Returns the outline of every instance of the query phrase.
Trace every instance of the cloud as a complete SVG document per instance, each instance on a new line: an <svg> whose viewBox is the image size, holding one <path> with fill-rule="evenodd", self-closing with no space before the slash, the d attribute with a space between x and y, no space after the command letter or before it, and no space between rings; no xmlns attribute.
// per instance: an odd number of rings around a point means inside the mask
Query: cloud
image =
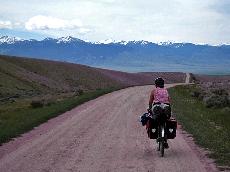
<svg viewBox="0 0 230 172"><path fill-rule="evenodd" d="M11 21L0 21L0 29L12 29L13 25L12 25Z"/></svg>
<svg viewBox="0 0 230 172"><path fill-rule="evenodd" d="M0 21L11 21L11 24L8 24L0 22L0 28L8 28L12 27L11 31L15 29L20 29L29 33L36 33L50 35L54 37L70 35L84 39L95 41L104 40L110 38L117 40L146 40L156 42L171 40L182 42L207 43L215 44L230 43L230 22L229 18L230 12L229 8L230 6L229 0L207 0L203 1L195 0L160 0L147 0L143 1L137 0L74 0L51 0L47 1L43 0L33 0L33 4L30 0L23 0L23 2L15 4L15 1L1 1ZM20 22L17 26L15 22Z"/></svg>
<svg viewBox="0 0 230 172"><path fill-rule="evenodd" d="M91 29L85 28L80 28L79 31L80 34L85 34L91 32Z"/></svg>
<svg viewBox="0 0 230 172"><path fill-rule="evenodd" d="M76 19L74 20L65 20L49 16L38 15L29 19L25 24L25 28L30 31L35 30L54 30L77 29L84 29L81 21Z"/></svg>
<svg viewBox="0 0 230 172"><path fill-rule="evenodd" d="M223 15L224 16L229 17L230 13L230 4L229 0L222 0L220 4L218 1L218 3L210 5L209 8L212 10L214 10L219 13Z"/></svg>

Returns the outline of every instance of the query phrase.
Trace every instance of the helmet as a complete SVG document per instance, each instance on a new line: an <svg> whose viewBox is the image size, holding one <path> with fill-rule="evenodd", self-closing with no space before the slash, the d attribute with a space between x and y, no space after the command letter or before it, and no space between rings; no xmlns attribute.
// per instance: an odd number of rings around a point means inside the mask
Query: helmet
<svg viewBox="0 0 230 172"><path fill-rule="evenodd" d="M163 79L160 77L159 77L155 79L155 86L158 87L163 88L164 86L164 79Z"/></svg>

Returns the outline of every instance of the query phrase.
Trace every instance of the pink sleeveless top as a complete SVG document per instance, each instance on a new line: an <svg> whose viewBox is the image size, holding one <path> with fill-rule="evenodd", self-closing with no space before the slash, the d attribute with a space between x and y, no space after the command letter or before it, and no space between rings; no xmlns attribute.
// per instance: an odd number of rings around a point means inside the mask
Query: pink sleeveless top
<svg viewBox="0 0 230 172"><path fill-rule="evenodd" d="M157 102L162 103L170 103L169 100L169 96L168 91L164 88L159 88L157 87L154 91L154 103L159 103Z"/></svg>

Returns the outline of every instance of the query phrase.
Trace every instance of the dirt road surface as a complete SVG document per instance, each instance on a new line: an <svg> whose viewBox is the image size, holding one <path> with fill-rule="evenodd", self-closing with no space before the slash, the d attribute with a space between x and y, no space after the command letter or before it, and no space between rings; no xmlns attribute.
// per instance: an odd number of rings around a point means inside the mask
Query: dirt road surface
<svg viewBox="0 0 230 172"><path fill-rule="evenodd" d="M153 171L160 172L196 172L215 171L214 166L203 159L186 140L180 128L177 133L177 137L173 140L169 140L169 144L170 148L165 152L165 157L160 157L155 140L151 140L147 138L145 127L142 127L138 120L139 115L146 111L149 93L154 86L139 86L125 89L108 94L88 102L65 113L36 128L32 131L0 147L0 172L79 172L102 172L106 171L131 172L137 171L142 172ZM166 85L168 87L173 85Z"/></svg>
<svg viewBox="0 0 230 172"><path fill-rule="evenodd" d="M190 73L186 73L186 76L185 83L188 84L190 83Z"/></svg>

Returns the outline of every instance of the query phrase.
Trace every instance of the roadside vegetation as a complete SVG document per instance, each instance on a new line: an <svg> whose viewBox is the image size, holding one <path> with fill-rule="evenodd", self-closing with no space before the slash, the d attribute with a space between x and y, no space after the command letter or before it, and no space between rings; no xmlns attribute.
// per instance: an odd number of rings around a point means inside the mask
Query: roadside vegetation
<svg viewBox="0 0 230 172"><path fill-rule="evenodd" d="M92 99L94 99L104 94L117 90L119 88L110 88L106 89L99 89L95 91L84 93L78 96L71 97L56 101L49 104L43 104L43 101L32 102L28 100L20 101L12 103L11 105L7 104L1 106L0 117L0 144L7 142L11 139L20 135L21 134L26 132L54 117L58 116L58 115L71 109L74 107Z"/></svg>
<svg viewBox="0 0 230 172"><path fill-rule="evenodd" d="M195 85L183 86L177 86L169 90L172 98L173 112L178 120L186 131L193 135L197 144L198 144L210 152L209 156L214 159L215 159L217 164L222 168L226 167L230 167L230 115L229 92L228 88L219 87L213 86L204 87L204 84L193 84Z"/></svg>

